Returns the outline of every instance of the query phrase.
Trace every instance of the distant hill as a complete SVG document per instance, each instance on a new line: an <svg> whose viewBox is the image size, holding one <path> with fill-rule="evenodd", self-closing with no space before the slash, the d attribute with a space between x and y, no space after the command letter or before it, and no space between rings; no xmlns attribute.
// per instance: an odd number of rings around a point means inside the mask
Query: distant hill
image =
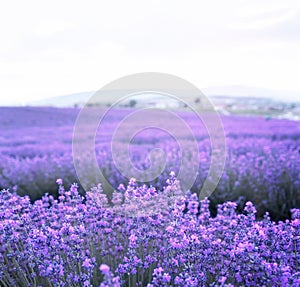
<svg viewBox="0 0 300 287"><path fill-rule="evenodd" d="M274 90L270 89L253 87L241 86L236 85L236 86L211 87L201 89L203 90L201 91L208 96L219 96L245 98L251 98L268 99L277 101L300 102L300 92L294 91Z"/></svg>
<svg viewBox="0 0 300 287"><path fill-rule="evenodd" d="M254 87L236 86L225 86L223 87L210 87L201 89L203 93L214 101L214 97L222 97L226 98L230 97L240 99L240 100L259 99L260 101L264 99L269 100L285 102L300 102L300 92L286 91L282 91L259 88ZM83 92L62 96L54 97L32 102L26 103L26 105L31 106L42 106L65 107L72 107L76 105L83 106L90 98L95 92ZM103 105L108 105L114 103L119 97L121 91L107 91L105 96L101 95L96 97L96 103ZM137 97L135 97L136 100L149 101L149 97L145 96L140 99ZM154 95L153 101L158 99ZM188 94L185 96L191 100Z"/></svg>
<svg viewBox="0 0 300 287"><path fill-rule="evenodd" d="M68 95L53 97L27 103L26 105L31 106L43 106L62 107L75 107L73 106L77 105L81 106L84 105L93 93L94 92L84 92L80 93L77 93Z"/></svg>

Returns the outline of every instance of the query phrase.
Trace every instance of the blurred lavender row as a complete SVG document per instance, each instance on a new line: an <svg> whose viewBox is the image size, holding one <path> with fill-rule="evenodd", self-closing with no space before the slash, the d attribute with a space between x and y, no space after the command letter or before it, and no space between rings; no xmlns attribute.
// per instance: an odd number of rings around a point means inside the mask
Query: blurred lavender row
<svg viewBox="0 0 300 287"><path fill-rule="evenodd" d="M265 211L269 211L272 218L276 220L290 217L290 208L300 207L300 126L298 121L280 120L257 117L222 116L222 121L225 129L227 149L225 169L216 190L210 198L212 214L216 214L217 204L230 200L237 203L237 210L242 211L244 204L248 201L252 201L257 209L257 217L262 218ZM0 189L9 188L21 195L29 195L32 200L36 200L46 193L57 195L56 178L63 178L66 185L70 185L74 182L78 182L74 168L72 153L72 138L74 125L80 109L73 108L67 109L21 107L23 108L0 108ZM130 155L136 167L140 169L148 168L149 164L147 155L154 147L160 147L165 151L167 166L161 175L153 181L146 183L158 189L162 189L171 169L177 174L180 167L180 151L178 145L171 136L163 132L149 129L137 135L132 142L130 148ZM123 118L129 114L130 110L121 109L112 111L106 115L96 137L96 152L99 165L109 182L116 188L121 184L127 185L128 181L112 163L112 158L110 146L114 129ZM210 161L211 146L208 134L203 125L199 124L199 119L187 112L179 112L180 117L189 123L197 140L199 148L199 173L192 188L192 192L199 192L208 172ZM89 167L86 155L82 154L77 160L82 164L82 169L86 174L86 181L92 186L98 183L93 170ZM120 157L127 157L126 144L119 137ZM91 119L87 119L87 127L96 114L104 112L98 109L90 108ZM183 130L181 136L186 142L185 148L189 146L190 139ZM187 149L184 151L189 154L191 160L195 159L195 151ZM188 167L186 167L186 178L190 176ZM131 128L136 128L137 123L132 123ZM84 133L81 138L84 142Z"/></svg>

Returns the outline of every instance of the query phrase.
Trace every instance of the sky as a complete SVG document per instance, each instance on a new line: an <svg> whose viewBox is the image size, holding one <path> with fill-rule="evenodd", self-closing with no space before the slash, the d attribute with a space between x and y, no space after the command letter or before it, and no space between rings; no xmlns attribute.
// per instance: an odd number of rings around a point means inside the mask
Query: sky
<svg viewBox="0 0 300 287"><path fill-rule="evenodd" d="M131 0L121 1L75 1L56 0L46 1L13 1L2 1L0 13L0 105L16 103L20 104L40 99L81 92L98 90L104 85L120 77L139 72L161 72L173 74L191 82L199 88L237 85L243 86L267 88L275 90L300 91L299 71L300 63L300 1L280 0L245 0L179 1L173 0L155 1Z"/></svg>

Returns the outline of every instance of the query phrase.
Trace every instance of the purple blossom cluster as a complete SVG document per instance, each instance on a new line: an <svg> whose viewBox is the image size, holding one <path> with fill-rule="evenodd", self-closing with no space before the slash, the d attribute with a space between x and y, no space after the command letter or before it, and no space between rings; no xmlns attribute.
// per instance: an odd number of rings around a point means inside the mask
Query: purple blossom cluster
<svg viewBox="0 0 300 287"><path fill-rule="evenodd" d="M99 286L103 287L132 286L162 287L167 286L300 286L300 209L291 209L292 219L274 223L267 212L260 221L255 220L256 208L250 201L244 205L244 215L236 212L237 204L233 202L226 202L218 206L216 217L212 217L209 210L209 199L202 200L199 207L197 194L182 192L178 181L171 172L165 187L160 190L142 185L131 179L127 186L122 185L111 195L107 195L99 185L87 192L85 198L80 195L76 183L66 190L62 179L57 180L59 197L55 199L52 195L47 194L32 204L28 196L22 197L6 190L0 192L0 285L5 287L10 286Z"/></svg>

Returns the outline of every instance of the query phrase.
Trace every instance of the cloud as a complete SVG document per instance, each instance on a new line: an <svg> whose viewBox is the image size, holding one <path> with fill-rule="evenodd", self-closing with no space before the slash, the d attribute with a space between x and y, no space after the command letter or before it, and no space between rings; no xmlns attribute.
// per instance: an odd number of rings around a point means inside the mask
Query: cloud
<svg viewBox="0 0 300 287"><path fill-rule="evenodd" d="M241 0L215 1L136 1L60 1L56 0L45 2L30 0L26 1L7 1L0 12L0 32L2 39L0 50L0 94L16 100L22 98L30 100L88 90L95 90L118 77L137 72L148 71L169 72L193 81L198 87L236 84L262 86L277 89L300 89L300 85L295 73L300 65L298 49L300 28L299 5L297 1L255 0L246 2Z"/></svg>

